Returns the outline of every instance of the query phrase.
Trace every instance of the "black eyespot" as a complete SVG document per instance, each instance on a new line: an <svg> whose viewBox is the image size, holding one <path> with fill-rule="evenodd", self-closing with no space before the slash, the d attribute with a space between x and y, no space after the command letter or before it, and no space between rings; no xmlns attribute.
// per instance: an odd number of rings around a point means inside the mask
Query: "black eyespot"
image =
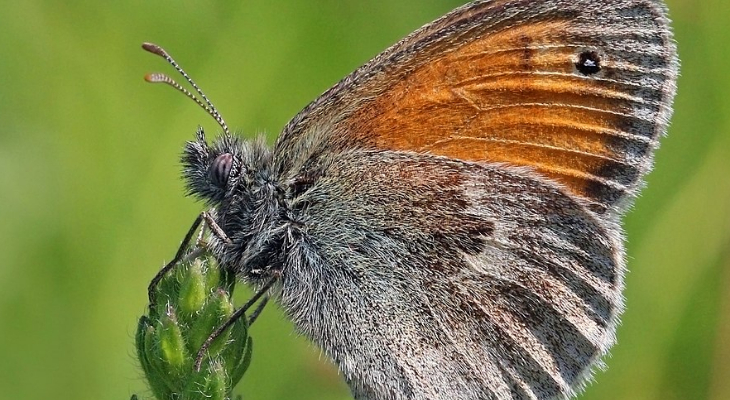
<svg viewBox="0 0 730 400"><path fill-rule="evenodd" d="M579 60L574 64L578 71L584 75L592 75L598 73L601 69L601 61L599 55L594 51L583 51L579 56Z"/></svg>
<svg viewBox="0 0 730 400"><path fill-rule="evenodd" d="M233 160L233 156L229 153L224 153L215 158L209 169L209 175L212 183L217 186L224 189L227 183L232 166Z"/></svg>

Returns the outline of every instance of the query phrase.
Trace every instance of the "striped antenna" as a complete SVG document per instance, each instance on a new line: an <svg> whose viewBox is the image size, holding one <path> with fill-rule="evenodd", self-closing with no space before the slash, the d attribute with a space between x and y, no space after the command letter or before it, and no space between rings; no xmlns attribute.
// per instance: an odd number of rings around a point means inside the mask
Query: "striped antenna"
<svg viewBox="0 0 730 400"><path fill-rule="evenodd" d="M179 72L194 89L197 94L199 94L203 101L199 99L192 93L183 87L167 75L162 73L150 73L145 76L146 81L152 83L164 83L174 88L194 101L210 115L214 118L216 122L220 125L226 135L230 136L229 128L220 114L212 103L197 85L179 65L164 49L157 45L150 43L143 43L142 48L147 51L163 58Z"/></svg>

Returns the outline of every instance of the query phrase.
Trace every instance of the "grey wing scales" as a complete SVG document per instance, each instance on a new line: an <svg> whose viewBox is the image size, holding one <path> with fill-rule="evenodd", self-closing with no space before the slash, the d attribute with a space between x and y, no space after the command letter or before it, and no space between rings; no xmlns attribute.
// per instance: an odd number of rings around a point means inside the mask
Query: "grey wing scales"
<svg viewBox="0 0 730 400"><path fill-rule="evenodd" d="M617 316L622 308L623 253L619 228L600 219L554 184L524 169L465 163L432 156L387 152L354 151L318 160L318 181L291 204L297 223L303 227L294 240L283 285L281 304L302 332L313 339L338 364L359 399L549 399L572 395L613 343Z"/></svg>

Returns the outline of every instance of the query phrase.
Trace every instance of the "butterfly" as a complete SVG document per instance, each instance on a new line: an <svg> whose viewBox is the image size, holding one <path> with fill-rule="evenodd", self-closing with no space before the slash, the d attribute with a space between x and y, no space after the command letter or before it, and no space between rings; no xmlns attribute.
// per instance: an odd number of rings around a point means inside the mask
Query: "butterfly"
<svg viewBox="0 0 730 400"><path fill-rule="evenodd" d="M302 334L310 338L336 363L357 399L566 399L579 392L615 341L616 328L622 309L625 266L621 218L637 195L671 115L679 62L664 3L654 0L495 0L471 2L420 28L337 83L296 115L283 129L274 147L232 135L210 101L197 102L219 121L225 132L209 143L201 128L182 155L183 175L190 193L211 206L200 218L214 231L208 246L220 265L275 299ZM171 83L166 76L154 75L148 80ZM169 58L161 49L149 44L147 49Z"/></svg>

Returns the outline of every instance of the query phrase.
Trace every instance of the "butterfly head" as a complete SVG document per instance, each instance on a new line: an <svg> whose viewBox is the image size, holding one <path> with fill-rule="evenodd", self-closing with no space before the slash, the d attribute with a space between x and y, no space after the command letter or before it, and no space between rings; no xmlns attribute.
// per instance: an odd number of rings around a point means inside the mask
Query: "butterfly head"
<svg viewBox="0 0 730 400"><path fill-rule="evenodd" d="M271 233L275 230L271 227L279 225L278 206L282 191L272 178L271 167L272 153L262 138L257 140L247 140L225 133L207 143L202 128L199 128L195 140L186 143L182 157L183 177L189 194L203 201L214 210L209 210L218 226L229 240L228 244L220 240L221 236L211 235L211 250L220 264L232 268L252 279L256 278L248 273L253 270L259 271L273 263L269 260L270 247L262 246L260 241L255 238L265 238L264 242L275 247L281 242L282 238Z"/></svg>
<svg viewBox="0 0 730 400"><path fill-rule="evenodd" d="M271 153L262 140L250 142L241 139L231 134L223 118L214 105L191 78L163 48L152 43L144 43L142 46L144 50L163 58L179 72L193 88L200 98L163 73L150 73L145 76L146 82L167 84L192 100L211 116L222 127L223 133L209 145L206 140L202 126L197 129L196 140L187 143L182 156L183 178L190 194L217 208L224 207L236 199L245 200L246 195L254 194L252 189L268 182Z"/></svg>
<svg viewBox="0 0 730 400"><path fill-rule="evenodd" d="M270 157L270 153L260 141L251 142L243 140L233 135L223 134L216 138L210 144L206 141L203 129L199 128L196 134L196 140L187 143L182 156L183 176L189 194L194 196L214 207L221 207L235 198L243 196L257 186L263 184L266 180Z"/></svg>

